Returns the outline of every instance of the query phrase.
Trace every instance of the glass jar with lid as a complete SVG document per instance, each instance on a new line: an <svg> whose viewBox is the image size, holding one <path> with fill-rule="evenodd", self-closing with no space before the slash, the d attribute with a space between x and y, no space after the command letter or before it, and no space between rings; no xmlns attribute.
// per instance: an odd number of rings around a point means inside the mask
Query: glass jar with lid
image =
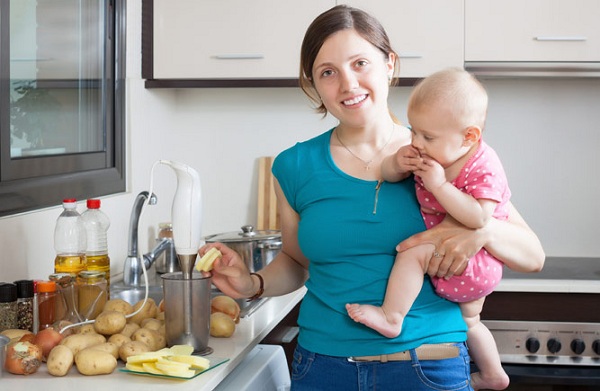
<svg viewBox="0 0 600 391"><path fill-rule="evenodd" d="M106 273L101 271L90 270L79 272L77 278L78 304L78 313L83 320L93 320L101 313L108 298L107 289Z"/></svg>
<svg viewBox="0 0 600 391"><path fill-rule="evenodd" d="M17 328L17 285L10 283L0 283L0 331Z"/></svg>

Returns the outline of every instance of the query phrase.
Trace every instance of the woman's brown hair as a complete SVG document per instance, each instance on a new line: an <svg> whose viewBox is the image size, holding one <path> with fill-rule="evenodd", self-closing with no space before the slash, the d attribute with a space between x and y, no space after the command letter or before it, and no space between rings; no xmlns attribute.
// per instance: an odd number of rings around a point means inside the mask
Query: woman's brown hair
<svg viewBox="0 0 600 391"><path fill-rule="evenodd" d="M396 75L399 67L398 56L392 48L386 31L378 20L362 10L345 5L338 5L319 15L308 28L304 37L301 48L299 83L301 88L308 97L318 105L316 111L326 115L327 111L314 87L312 71L315 59L324 42L333 34L339 31L347 29L353 29L363 38L381 51L386 60L392 52L395 56L394 75Z"/></svg>

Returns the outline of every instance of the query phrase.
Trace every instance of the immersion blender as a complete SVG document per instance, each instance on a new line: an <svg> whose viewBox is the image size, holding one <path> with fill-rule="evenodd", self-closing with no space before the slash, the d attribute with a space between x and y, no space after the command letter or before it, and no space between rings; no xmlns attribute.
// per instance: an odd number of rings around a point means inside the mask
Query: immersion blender
<svg viewBox="0 0 600 391"><path fill-rule="evenodd" d="M201 343L193 331L192 308L192 275L201 238L201 208L202 204L200 179L197 171L183 163L167 160L160 160L159 162L172 168L177 175L177 186L172 205L172 223L173 237L175 248L183 278L183 331L177 338L177 342L194 346L196 351L200 350L206 354L209 348Z"/></svg>
<svg viewBox="0 0 600 391"><path fill-rule="evenodd" d="M172 222L173 238L176 252L183 275L183 279L190 279L196 259L201 237L201 188L199 175L197 171L190 167L182 163L168 160L160 160L160 163L169 166L175 171L177 178L177 186L172 205Z"/></svg>

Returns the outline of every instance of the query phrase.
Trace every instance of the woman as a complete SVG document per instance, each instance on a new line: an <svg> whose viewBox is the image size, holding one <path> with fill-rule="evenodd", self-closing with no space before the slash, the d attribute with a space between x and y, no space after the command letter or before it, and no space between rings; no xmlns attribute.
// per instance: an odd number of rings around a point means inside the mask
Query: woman
<svg viewBox="0 0 600 391"><path fill-rule="evenodd" d="M469 357L465 347L466 328L458 306L437 296L428 278L405 321L403 331L398 337L389 339L354 321L347 314L344 304L358 301L381 305L398 245L399 250L425 242L432 243L441 257L430 260L429 275L450 276L463 270L469 257L484 246L510 267L523 271L540 270L545 256L537 239L513 207L508 223L494 220L481 229L469 230L449 220L426 232L420 213L412 179L390 184L381 180L382 159L410 142L410 131L395 122L387 107L389 86L397 67L397 57L382 26L367 13L345 6L336 6L317 17L309 27L302 44L300 81L303 89L318 105L317 112L331 114L340 121L338 126L310 140L297 144L279 155L274 164L283 246L277 257L259 273L250 274L237 253L219 243L203 246L199 252L201 256L211 247L217 247L224 256L213 265L213 282L224 293L236 298L283 295L306 285L307 293L302 302L299 319L300 332L292 370L292 390L425 390L436 389L469 390Z"/></svg>

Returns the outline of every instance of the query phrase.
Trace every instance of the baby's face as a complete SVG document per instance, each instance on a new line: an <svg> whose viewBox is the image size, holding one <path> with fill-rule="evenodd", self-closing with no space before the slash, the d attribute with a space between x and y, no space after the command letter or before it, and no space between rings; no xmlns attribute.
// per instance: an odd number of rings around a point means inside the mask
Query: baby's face
<svg viewBox="0 0 600 391"><path fill-rule="evenodd" d="M408 116L408 120L410 124L412 133L412 145L418 150L422 157L427 157L436 161L445 168L449 167L452 164L467 153L469 148L465 145L465 136L466 130L461 127L446 110L423 108L422 109L409 111Z"/></svg>

